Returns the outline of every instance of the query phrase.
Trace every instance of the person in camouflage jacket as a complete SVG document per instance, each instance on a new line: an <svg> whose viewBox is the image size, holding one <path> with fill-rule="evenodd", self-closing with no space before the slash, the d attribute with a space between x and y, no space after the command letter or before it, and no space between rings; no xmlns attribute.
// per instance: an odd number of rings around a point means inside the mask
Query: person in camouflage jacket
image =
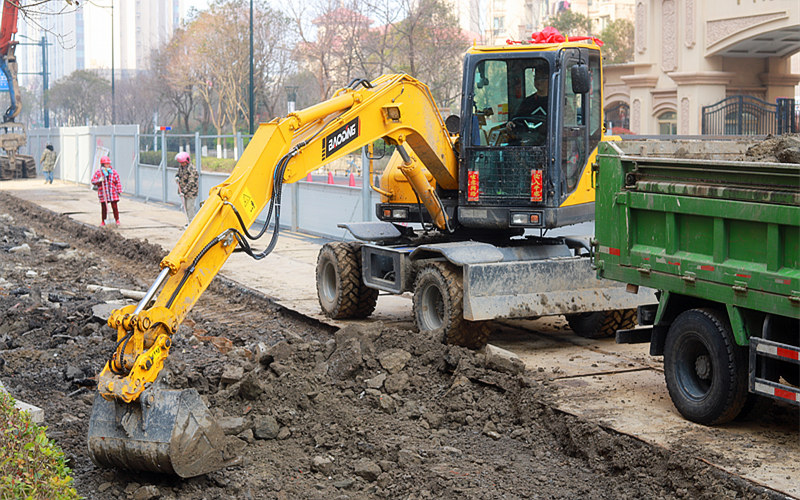
<svg viewBox="0 0 800 500"><path fill-rule="evenodd" d="M199 178L197 170L191 165L189 152L181 152L176 155L175 159L179 164L176 178L178 186L178 191L182 198L184 211L190 223L197 211L195 207L198 190Z"/></svg>
<svg viewBox="0 0 800 500"><path fill-rule="evenodd" d="M53 173L57 157L53 147L51 144L47 144L46 147L41 156L40 163L42 171L45 177L45 183L53 184Z"/></svg>

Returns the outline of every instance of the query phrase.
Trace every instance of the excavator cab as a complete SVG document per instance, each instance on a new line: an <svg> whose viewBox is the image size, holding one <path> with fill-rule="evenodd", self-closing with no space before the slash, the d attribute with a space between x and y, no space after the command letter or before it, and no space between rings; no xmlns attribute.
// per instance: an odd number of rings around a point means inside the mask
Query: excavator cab
<svg viewBox="0 0 800 500"><path fill-rule="evenodd" d="M437 188L454 227L463 230L520 231L525 228L548 229L592 220L594 212L594 191L591 186L588 157L602 138L602 107L601 58L599 48L588 44L574 47L554 44L526 44L506 47L471 48L464 59L462 109L458 128L459 188L456 192ZM391 222L430 221L428 213L413 203L408 204L399 211L397 200L384 200L377 208L378 219Z"/></svg>

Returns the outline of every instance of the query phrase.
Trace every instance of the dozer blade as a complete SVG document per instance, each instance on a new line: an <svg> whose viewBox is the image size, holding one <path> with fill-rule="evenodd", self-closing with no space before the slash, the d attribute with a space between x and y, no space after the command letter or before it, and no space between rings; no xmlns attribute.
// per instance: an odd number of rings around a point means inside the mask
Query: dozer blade
<svg viewBox="0 0 800 500"><path fill-rule="evenodd" d="M236 462L238 457L229 455L225 446L226 437L195 389L175 390L151 388L143 392L138 401L129 404L106 400L98 395L95 399L89 424L88 445L91 458L99 466L127 469L133 471L151 471L172 474L187 478L211 472Z"/></svg>

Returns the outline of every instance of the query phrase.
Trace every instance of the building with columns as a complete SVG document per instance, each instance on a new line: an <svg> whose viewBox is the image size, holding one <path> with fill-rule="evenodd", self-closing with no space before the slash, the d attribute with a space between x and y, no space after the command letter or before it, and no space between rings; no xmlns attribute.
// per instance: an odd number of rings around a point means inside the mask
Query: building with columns
<svg viewBox="0 0 800 500"><path fill-rule="evenodd" d="M700 134L702 130L702 108L716 103L729 96L746 95L774 104L778 98L794 98L800 75L792 70L792 55L800 52L800 0L637 0L635 10L635 57L633 63L605 66L605 103L607 121L638 134Z"/></svg>

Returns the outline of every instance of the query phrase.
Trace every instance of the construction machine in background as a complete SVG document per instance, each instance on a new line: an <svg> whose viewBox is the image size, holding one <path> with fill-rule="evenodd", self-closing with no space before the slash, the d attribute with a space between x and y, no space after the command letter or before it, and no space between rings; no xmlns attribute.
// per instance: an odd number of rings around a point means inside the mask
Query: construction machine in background
<svg viewBox="0 0 800 500"><path fill-rule="evenodd" d="M25 125L14 121L21 111L21 95L19 90L17 64L15 53L17 42L12 38L17 31L18 14L21 2L17 0L7 0L3 2L2 17L0 24L0 69L7 81L10 101L10 105L4 113L0 125L0 147L6 152L6 157L0 157L0 180L6 180L14 178L36 178L36 165L33 157L19 154L19 149L27 145L27 135Z"/></svg>
<svg viewBox="0 0 800 500"><path fill-rule="evenodd" d="M488 319L523 318L565 314L575 329L589 336L612 334L617 328L631 326L634 307L644 302L656 302L651 294L628 295L622 285L597 279L591 267L588 239L546 235L549 230L593 220L594 194L589 166L603 137L601 56L597 40L568 41L554 36L536 43L517 43L502 47L472 48L464 59L462 116L443 119L427 87L409 75L385 75L370 81L358 79L326 101L260 126L228 179L216 187L171 252L161 261L161 272L140 303L113 312L107 323L117 331L118 344L101 372L88 435L90 456L100 465L194 476L223 467L235 458L226 453L224 437L195 390L173 390L162 387L159 377L172 344L172 335L235 248L261 260L274 248L280 229L282 185L304 179L310 171L381 139L395 150L379 185L378 221L346 225L357 241L329 243L321 249L317 267L317 292L323 312L333 318L366 317L374 310L379 290L395 293L412 292L415 321L420 330L458 344L478 348L488 341ZM251 245L268 231L272 221L272 234L263 252ZM267 222L252 235L250 227L265 209Z"/></svg>

